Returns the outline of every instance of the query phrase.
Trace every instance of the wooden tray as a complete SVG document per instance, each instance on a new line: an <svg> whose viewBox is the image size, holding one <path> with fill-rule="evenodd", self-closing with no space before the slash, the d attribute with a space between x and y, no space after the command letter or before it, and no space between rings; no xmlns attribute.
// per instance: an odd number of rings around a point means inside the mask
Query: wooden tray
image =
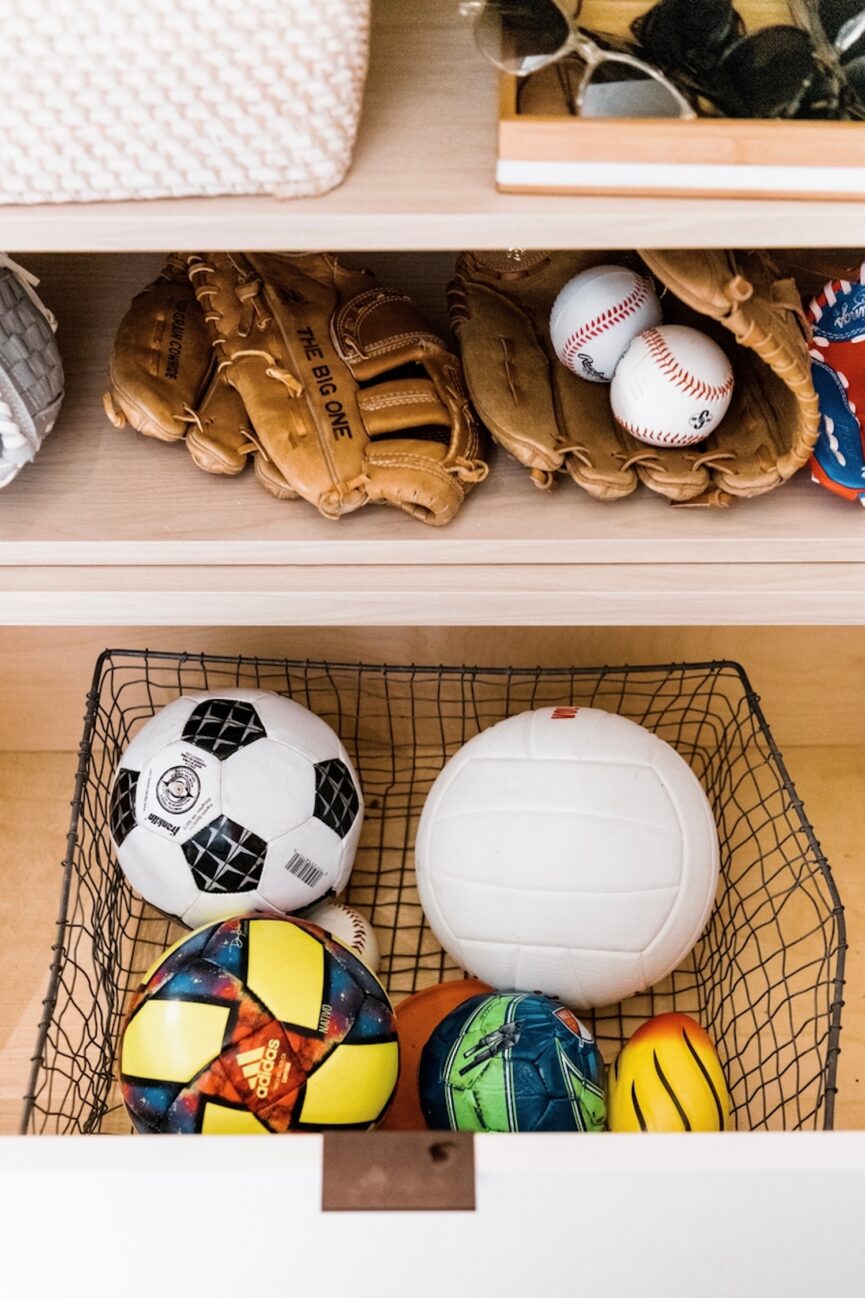
<svg viewBox="0 0 865 1298"><path fill-rule="evenodd" d="M580 118L569 115L556 71L551 69L524 82L518 99L518 80L501 77L498 132L497 187L506 192L732 196L803 198L865 196L865 123L849 122L718 119L633 119ZM633 17L649 8L649 0L586 0L582 17L588 29L626 32ZM751 30L791 19L784 0L762 3L738 4Z"/></svg>

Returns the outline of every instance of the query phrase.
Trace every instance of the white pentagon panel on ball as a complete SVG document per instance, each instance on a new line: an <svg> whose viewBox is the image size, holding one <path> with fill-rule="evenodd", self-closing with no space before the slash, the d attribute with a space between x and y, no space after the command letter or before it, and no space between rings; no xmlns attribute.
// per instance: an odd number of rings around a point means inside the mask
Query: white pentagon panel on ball
<svg viewBox="0 0 865 1298"><path fill-rule="evenodd" d="M717 833L704 792L690 768L666 742L626 718L594 709L563 707L519 714L476 736L453 757L435 782L423 810L417 841L417 876L421 902L437 938L463 967L499 988L546 992L580 1009L615 1002L659 980L685 957L704 926L714 898L718 871Z"/></svg>
<svg viewBox="0 0 865 1298"><path fill-rule="evenodd" d="M307 708L295 701L274 693L261 691L256 700L256 706L269 738L279 741L306 754L314 761L341 756L344 752L338 736L329 724Z"/></svg>
<svg viewBox="0 0 865 1298"><path fill-rule="evenodd" d="M307 755L273 739L266 737L237 751L222 764L222 806L225 814L256 833L268 842L287 833L305 822L314 813L316 780L314 765Z"/></svg>
<svg viewBox="0 0 865 1298"><path fill-rule="evenodd" d="M157 839L146 825L138 825L125 835L118 849L118 858L124 874L134 889L152 905L172 916L181 919L200 894L180 844L170 839Z"/></svg>
<svg viewBox="0 0 865 1298"><path fill-rule="evenodd" d="M353 862L353 852L346 851L346 842L324 823L313 817L302 826L268 845L265 868L261 877L260 891L268 903L286 912L296 911L322 898L328 892L340 892L347 882Z"/></svg>
<svg viewBox="0 0 865 1298"><path fill-rule="evenodd" d="M123 752L120 763L121 767L138 770L163 747L181 738L188 718L195 706L196 700L194 696L184 696L167 704L146 721L138 730Z"/></svg>
<svg viewBox="0 0 865 1298"><path fill-rule="evenodd" d="M254 913L281 914L282 912L268 904L258 891L239 893L211 893L199 891L190 907L180 917L184 923L193 928L241 915Z"/></svg>
<svg viewBox="0 0 865 1298"><path fill-rule="evenodd" d="M138 773L135 810L137 822L159 837L172 839L181 844L221 812L222 764L210 754L182 740L161 747Z"/></svg>

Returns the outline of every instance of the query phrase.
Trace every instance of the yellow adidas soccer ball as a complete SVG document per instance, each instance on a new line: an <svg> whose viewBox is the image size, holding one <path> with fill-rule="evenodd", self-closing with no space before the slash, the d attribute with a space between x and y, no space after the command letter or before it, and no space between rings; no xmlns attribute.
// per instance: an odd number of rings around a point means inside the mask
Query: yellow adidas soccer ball
<svg viewBox="0 0 865 1298"><path fill-rule="evenodd" d="M198 928L167 951L146 975L133 1003L122 1037L120 1066L122 1095L136 1129L143 1132L202 1133L259 1133L344 1127L369 1128L383 1117L396 1086L399 1065L395 1015L379 980L347 947L314 924L292 918L248 916Z"/></svg>

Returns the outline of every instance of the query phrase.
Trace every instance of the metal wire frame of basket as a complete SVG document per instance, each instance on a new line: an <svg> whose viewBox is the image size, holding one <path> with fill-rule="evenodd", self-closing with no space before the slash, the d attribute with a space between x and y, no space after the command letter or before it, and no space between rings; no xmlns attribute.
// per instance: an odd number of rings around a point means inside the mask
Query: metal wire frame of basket
<svg viewBox="0 0 865 1298"><path fill-rule="evenodd" d="M50 978L22 1121L23 1132L128 1132L116 1078L116 1057L125 1004L145 969L183 930L135 896L117 866L108 829L108 804L115 763L135 731L167 701L194 690L260 686L288 695L323 717L338 731L357 767L366 798L366 818L346 900L370 915L382 950L381 977L395 1001L430 983L463 975L434 939L419 905L413 870L413 842L425 796L445 761L476 732L520 710L559 704L594 706L624 714L672 743L697 774L713 807L720 837L722 882L710 924L681 968L649 991L587 1017L608 1062L643 1020L674 1008L699 1018L717 1043L729 1085L735 1126L747 1129L807 1129L832 1127L842 997L845 938L843 909L829 869L746 674L735 662L531 670L464 667L376 666L110 650L100 656L87 702Z"/></svg>

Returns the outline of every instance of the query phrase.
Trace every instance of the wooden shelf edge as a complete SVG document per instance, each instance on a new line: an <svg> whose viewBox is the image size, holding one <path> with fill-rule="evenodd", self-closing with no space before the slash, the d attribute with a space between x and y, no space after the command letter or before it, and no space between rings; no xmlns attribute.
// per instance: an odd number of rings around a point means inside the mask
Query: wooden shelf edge
<svg viewBox="0 0 865 1298"><path fill-rule="evenodd" d="M865 564L715 565L710 571L694 564L634 565L463 566L458 567L381 565L361 571L343 566L244 568L22 568L0 572L0 625L40 625L459 626L514 625L552 626L865 625Z"/></svg>

